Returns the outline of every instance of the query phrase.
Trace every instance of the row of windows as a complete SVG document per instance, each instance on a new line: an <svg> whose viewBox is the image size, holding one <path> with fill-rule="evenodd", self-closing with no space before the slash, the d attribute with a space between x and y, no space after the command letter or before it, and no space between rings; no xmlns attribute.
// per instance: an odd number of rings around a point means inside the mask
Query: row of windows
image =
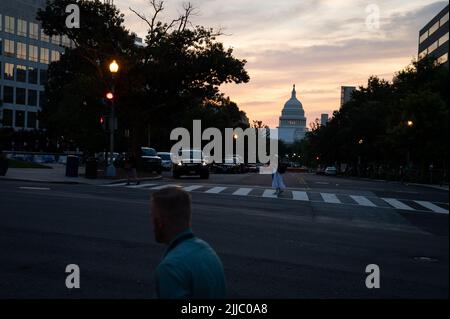
<svg viewBox="0 0 450 319"><path fill-rule="evenodd" d="M37 112L28 112L17 110L3 109L2 123L4 127L12 127L14 123L14 127L37 129ZM15 117L13 115L15 111ZM24 125L26 121L26 126Z"/></svg>
<svg viewBox="0 0 450 319"><path fill-rule="evenodd" d="M429 28L426 32L421 35L419 39L419 43L421 43L425 40L441 27L449 20L449 13L447 12L444 16Z"/></svg>
<svg viewBox="0 0 450 319"><path fill-rule="evenodd" d="M447 62L448 60L448 53L446 53L444 54L437 59L437 61L439 64L443 64Z"/></svg>
<svg viewBox="0 0 450 319"><path fill-rule="evenodd" d="M0 80L3 74L3 78L5 80L15 81L24 83L45 85L47 81L47 69L38 69L33 67L29 67L17 64L16 65L9 63L4 63L4 69L3 73L1 73L2 67L1 69L2 64L0 60Z"/></svg>
<svg viewBox="0 0 450 319"><path fill-rule="evenodd" d="M19 105L38 106L38 91L36 90L22 88L9 86L3 86L3 102L13 104ZM44 96L44 91L39 91L39 107L43 108Z"/></svg>
<svg viewBox="0 0 450 319"><path fill-rule="evenodd" d="M445 43L449 40L449 34L448 32L445 34L436 41L434 42L420 53L419 55L419 59L423 58L424 57L428 54L430 54L434 51L439 47Z"/></svg>
<svg viewBox="0 0 450 319"><path fill-rule="evenodd" d="M50 42L57 45L61 45L69 47L73 47L73 43L66 35L60 36L58 35L50 37L44 33L43 29L39 30L39 25L34 22L29 22L23 19L13 17L9 16L4 16L4 31L7 33L16 34L20 36L27 37L27 36L32 39L40 40L46 42ZM2 29L2 15L0 15L0 32ZM16 26L16 20L17 22L17 29Z"/></svg>
<svg viewBox="0 0 450 319"><path fill-rule="evenodd" d="M12 57L16 57L20 59L28 60L34 62L38 62L48 64L51 62L58 61L60 60L60 52L55 50L50 50L47 48L40 47L33 45L28 45L24 43L19 42L15 43L15 41L7 39L4 40L4 45L2 45L2 39L0 39L0 55L4 54L6 56ZM5 47L2 54L2 47Z"/></svg>

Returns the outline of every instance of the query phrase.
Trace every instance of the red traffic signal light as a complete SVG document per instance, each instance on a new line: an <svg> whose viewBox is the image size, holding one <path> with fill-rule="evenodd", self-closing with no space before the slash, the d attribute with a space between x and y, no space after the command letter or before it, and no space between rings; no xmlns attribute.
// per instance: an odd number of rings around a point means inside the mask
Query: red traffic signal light
<svg viewBox="0 0 450 319"><path fill-rule="evenodd" d="M114 96L115 95L111 92L109 92L106 94L106 98L109 100L113 100Z"/></svg>

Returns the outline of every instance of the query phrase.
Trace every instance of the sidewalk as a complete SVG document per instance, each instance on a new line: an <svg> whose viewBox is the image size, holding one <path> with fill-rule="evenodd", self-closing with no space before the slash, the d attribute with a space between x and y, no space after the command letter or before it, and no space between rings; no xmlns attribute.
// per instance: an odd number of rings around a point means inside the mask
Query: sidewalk
<svg viewBox="0 0 450 319"><path fill-rule="evenodd" d="M66 169L65 165L59 164L44 164L53 168L52 169L36 168L9 168L5 176L0 176L0 181L5 180L27 181L34 182L59 183L64 184L87 184L92 185L111 184L115 183L126 182L126 180L118 178L105 178L89 179L84 177L85 171L85 167L79 167L78 174L79 172L79 177L66 177L65 174ZM153 177L147 177L138 179L141 181L148 181L162 178L159 176L155 176Z"/></svg>

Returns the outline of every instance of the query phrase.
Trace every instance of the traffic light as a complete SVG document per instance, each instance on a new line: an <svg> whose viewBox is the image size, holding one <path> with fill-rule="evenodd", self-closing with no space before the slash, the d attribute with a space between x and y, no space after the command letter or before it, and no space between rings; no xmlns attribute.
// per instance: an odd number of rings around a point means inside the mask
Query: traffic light
<svg viewBox="0 0 450 319"><path fill-rule="evenodd" d="M100 123L101 125L103 130L107 129L106 128L106 124L104 116L101 116L100 119Z"/></svg>

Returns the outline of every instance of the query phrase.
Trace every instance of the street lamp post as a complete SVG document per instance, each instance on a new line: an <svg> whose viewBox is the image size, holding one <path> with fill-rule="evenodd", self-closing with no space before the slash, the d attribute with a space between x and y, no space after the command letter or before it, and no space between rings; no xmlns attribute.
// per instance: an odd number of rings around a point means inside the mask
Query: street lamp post
<svg viewBox="0 0 450 319"><path fill-rule="evenodd" d="M106 171L106 176L111 177L116 177L116 170L113 162L114 152L114 144L115 122L115 100L114 102L115 96L114 77L119 69L119 64L114 60L110 63L109 67L112 77L112 81L111 92L107 93L107 98L111 101L111 105L110 130L110 157L109 164Z"/></svg>

